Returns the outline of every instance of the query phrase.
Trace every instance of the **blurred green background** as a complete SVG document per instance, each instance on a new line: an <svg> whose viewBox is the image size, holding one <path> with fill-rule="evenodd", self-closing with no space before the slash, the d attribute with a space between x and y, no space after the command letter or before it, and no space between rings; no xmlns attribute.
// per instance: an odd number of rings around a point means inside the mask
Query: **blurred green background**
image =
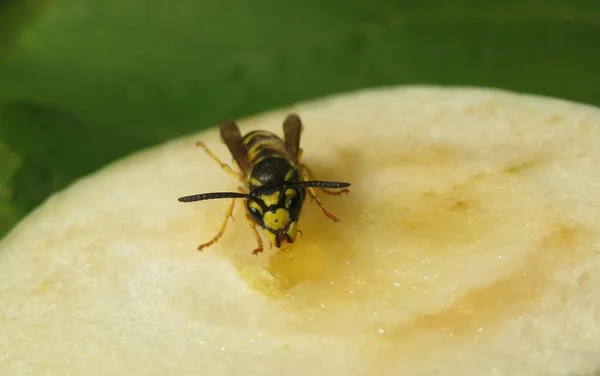
<svg viewBox="0 0 600 376"><path fill-rule="evenodd" d="M215 124L226 118L237 118L297 101L359 88L410 83L487 86L558 97L600 106L600 0L535 0L492 2L472 0L403 1L331 0L280 1L275 0L0 0L0 237L24 215L57 189L117 158L144 147Z"/></svg>

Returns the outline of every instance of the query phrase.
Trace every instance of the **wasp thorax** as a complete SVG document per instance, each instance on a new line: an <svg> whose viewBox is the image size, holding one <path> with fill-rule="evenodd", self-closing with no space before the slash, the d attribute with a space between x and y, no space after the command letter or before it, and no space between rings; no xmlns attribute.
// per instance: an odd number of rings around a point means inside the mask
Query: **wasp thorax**
<svg viewBox="0 0 600 376"><path fill-rule="evenodd" d="M265 234L271 243L278 248L284 243L292 243L295 241L297 232L297 224L302 205L304 193L302 189L292 188L269 189L261 188L251 192L250 197L247 201L247 207L249 214L255 223L265 230Z"/></svg>

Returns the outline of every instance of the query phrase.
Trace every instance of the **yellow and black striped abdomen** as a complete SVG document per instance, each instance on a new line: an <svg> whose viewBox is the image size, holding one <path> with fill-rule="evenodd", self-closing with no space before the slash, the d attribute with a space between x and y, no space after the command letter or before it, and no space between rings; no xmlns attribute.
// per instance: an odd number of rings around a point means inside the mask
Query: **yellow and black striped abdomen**
<svg viewBox="0 0 600 376"><path fill-rule="evenodd" d="M283 140L273 133L266 131L254 131L244 136L243 141L247 151L250 164L254 166L260 162L263 159L267 157L276 157L287 158L287 154Z"/></svg>
<svg viewBox="0 0 600 376"><path fill-rule="evenodd" d="M281 185L286 182L291 183L299 180L299 175L298 167L293 162L289 160L284 141L279 137L272 133L267 131L254 131L244 136L243 143L246 148L248 154L248 158L252 167L250 174L248 176L248 185L251 190L261 186L272 185Z"/></svg>

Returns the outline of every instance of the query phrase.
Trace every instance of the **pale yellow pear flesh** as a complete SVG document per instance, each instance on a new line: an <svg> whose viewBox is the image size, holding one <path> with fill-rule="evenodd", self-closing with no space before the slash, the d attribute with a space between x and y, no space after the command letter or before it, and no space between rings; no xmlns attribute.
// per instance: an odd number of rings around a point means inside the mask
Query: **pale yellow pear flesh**
<svg viewBox="0 0 600 376"><path fill-rule="evenodd" d="M0 243L0 375L370 375L592 375L600 365L600 109L562 101L483 89L446 89L431 87L401 87L346 94L298 105L239 121L243 133L262 128L282 135L282 123L287 113L297 112L305 123L302 137L303 159L321 180L352 182L349 195L319 197L341 221L334 224L307 198L298 227L302 232L294 244L252 255L256 242L239 201L222 239L201 253L195 249L215 235L225 214L227 199L185 204L176 201L179 196L216 191L235 191L240 184L193 144L201 140L226 163L232 159L215 129L167 143L116 163L53 196Z"/></svg>

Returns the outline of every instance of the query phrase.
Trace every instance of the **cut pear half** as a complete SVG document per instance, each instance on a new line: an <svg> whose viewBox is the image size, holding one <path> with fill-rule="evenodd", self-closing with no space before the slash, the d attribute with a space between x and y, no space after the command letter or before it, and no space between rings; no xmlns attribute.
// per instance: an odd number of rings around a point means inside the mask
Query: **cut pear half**
<svg viewBox="0 0 600 376"><path fill-rule="evenodd" d="M227 208L226 200L181 204L176 198L194 193L234 191L240 184L193 144L201 140L224 162L232 159L215 129L166 143L117 162L58 193L20 223L0 244L0 374L7 375L358 375L592 375L600 366L600 110L592 107L557 100L484 89L421 87L398 87L343 94L285 108L238 121L243 133L262 128L283 136L282 123L287 113L297 113L305 124L301 142L304 161L320 180L351 182L350 194L335 197L320 194L325 206L341 220L334 224L307 198L297 228L303 232L293 244L252 255L257 243L239 202L221 240L199 253L196 248L216 235Z"/></svg>

